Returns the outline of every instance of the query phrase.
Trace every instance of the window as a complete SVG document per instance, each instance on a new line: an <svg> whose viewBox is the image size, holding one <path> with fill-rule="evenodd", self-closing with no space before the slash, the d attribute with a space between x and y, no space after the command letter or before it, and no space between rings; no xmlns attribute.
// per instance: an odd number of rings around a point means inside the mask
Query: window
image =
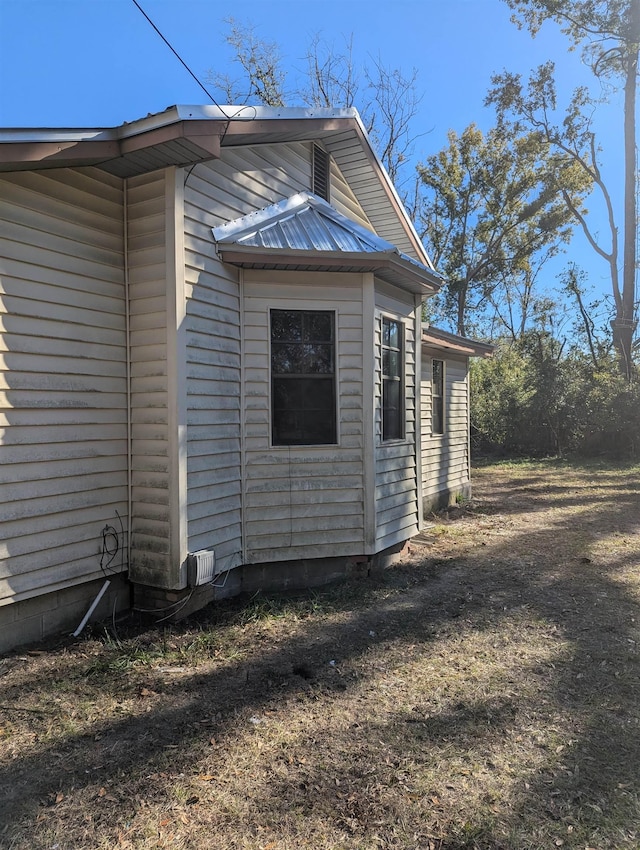
<svg viewBox="0 0 640 850"><path fill-rule="evenodd" d="M382 440L402 439L404 435L404 386L403 327L401 322L383 316L382 323Z"/></svg>
<svg viewBox="0 0 640 850"><path fill-rule="evenodd" d="M319 445L336 443L335 364L335 315L332 311L272 310L270 316L272 414L272 445Z"/></svg>
<svg viewBox="0 0 640 850"><path fill-rule="evenodd" d="M317 145L313 145L312 180L312 192L326 201L330 201L330 156L324 149Z"/></svg>
<svg viewBox="0 0 640 850"><path fill-rule="evenodd" d="M444 361L434 359L432 362L432 433L438 435L444 434Z"/></svg>

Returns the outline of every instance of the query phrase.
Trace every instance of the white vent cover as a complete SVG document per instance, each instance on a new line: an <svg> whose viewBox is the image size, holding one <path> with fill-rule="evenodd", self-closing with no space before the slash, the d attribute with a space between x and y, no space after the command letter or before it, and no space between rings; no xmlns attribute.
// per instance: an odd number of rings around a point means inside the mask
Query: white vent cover
<svg viewBox="0 0 640 850"><path fill-rule="evenodd" d="M210 583L214 580L216 573L216 569L215 554L213 550L202 550L188 554L187 565L187 578L188 586L192 588L204 584Z"/></svg>

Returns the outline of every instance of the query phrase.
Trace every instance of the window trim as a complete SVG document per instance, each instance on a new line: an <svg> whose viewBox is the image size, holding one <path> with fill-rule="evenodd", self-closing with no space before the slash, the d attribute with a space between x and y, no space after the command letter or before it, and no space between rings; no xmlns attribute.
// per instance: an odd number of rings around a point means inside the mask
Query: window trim
<svg viewBox="0 0 640 850"><path fill-rule="evenodd" d="M444 436L446 429L446 360L432 357L431 374L431 435L437 437ZM435 407L435 399L439 399L441 410L440 416L441 422L441 430L436 430L434 413ZM435 366L436 362L441 364L441 382L440 393L436 395Z"/></svg>
<svg viewBox="0 0 640 850"><path fill-rule="evenodd" d="M314 304L303 308L292 307L287 303L276 303L267 309L268 359L269 407L269 444L271 448L301 448L333 446L339 445L339 413L338 404L339 400L338 385L338 311L323 305ZM311 314L325 313L331 315L332 325L333 369L331 374L317 374L311 379L332 379L333 419L333 439L329 442L275 442L274 437L274 414L275 410L274 399L274 380L278 375L274 376L272 360L272 314L280 312ZM292 373L305 377L311 373Z"/></svg>
<svg viewBox="0 0 640 850"><path fill-rule="evenodd" d="M400 317L381 313L380 332L380 380L381 384L380 395L380 436L381 442L387 444L406 440L406 332L405 323ZM396 425L398 425L399 435L387 436L385 432L385 388L391 381L400 383L399 403ZM385 375L384 368L384 354L385 350L398 352L400 361L397 376ZM385 321L397 325L400 339L398 347L385 346L384 341L384 335Z"/></svg>

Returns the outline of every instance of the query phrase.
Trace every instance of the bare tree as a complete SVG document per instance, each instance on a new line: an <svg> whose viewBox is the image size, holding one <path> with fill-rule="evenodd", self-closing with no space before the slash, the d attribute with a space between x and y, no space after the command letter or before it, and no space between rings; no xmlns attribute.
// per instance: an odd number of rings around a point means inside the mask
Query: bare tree
<svg viewBox="0 0 640 850"><path fill-rule="evenodd" d="M288 78L283 69L280 49L277 44L257 37L254 26L240 24L230 17L226 22L230 29L225 41L233 48L236 62L244 72L241 81L210 71L206 80L218 88L229 102L258 103L273 106L285 106L293 96L310 107L344 108L357 107L382 161L392 179L401 188L403 184L403 168L411 172L407 181L417 182L410 160L417 136L412 132L412 122L418 111L421 98L417 91L417 72L414 68L408 76L399 69L386 67L380 58L373 60L359 72L354 59L353 35L348 38L342 51L316 35L311 41L305 57L306 67L301 71L297 86L293 86L291 98L284 89ZM416 193L414 187L406 196Z"/></svg>
<svg viewBox="0 0 640 850"><path fill-rule="evenodd" d="M257 37L254 26L241 24L231 17L224 20L230 29L225 39L235 52L235 60L245 72L242 81L235 80L226 75L210 70L207 74L205 81L215 86L223 92L228 103L244 103L256 101L265 105L279 107L285 105L284 83L285 79L279 47L275 42L265 41Z"/></svg>
<svg viewBox="0 0 640 850"><path fill-rule="evenodd" d="M584 211L572 206L568 196L564 199L591 246L609 265L616 314L612 324L614 345L618 353L621 371L630 382L633 373L634 335L637 325L635 286L636 272L637 207L636 118L636 100L640 38L640 0L504 0L515 12L514 20L520 26L526 26L534 36L547 19L556 22L569 37L572 47L582 46L584 58L597 78L617 81L624 89L624 183L622 281L619 274L620 254L616 214L609 189L601 170L598 145L592 123L592 113L599 103L582 87L575 92L561 123L556 120L556 97L553 62L539 67L524 88L518 75L505 73L494 77L494 86L486 100L497 107L499 119L504 122L508 119L541 133L558 153L558 164L569 161L576 164L601 194L606 208L609 225L609 246L604 245L591 228Z"/></svg>

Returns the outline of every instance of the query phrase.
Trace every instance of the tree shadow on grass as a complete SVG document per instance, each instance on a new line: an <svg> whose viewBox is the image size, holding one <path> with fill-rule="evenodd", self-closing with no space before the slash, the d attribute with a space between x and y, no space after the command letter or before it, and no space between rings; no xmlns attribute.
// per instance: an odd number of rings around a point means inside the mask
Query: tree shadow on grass
<svg viewBox="0 0 640 850"><path fill-rule="evenodd" d="M414 847L488 848L563 846L633 847L638 811L640 748L638 633L638 598L619 579L639 555L637 546L601 564L566 561L561 541L568 520L561 510L548 526L510 534L463 558L435 562L418 558L358 586L316 595L328 612L297 623L295 633L270 646L268 639L243 656L204 673L164 674L146 666L133 678L89 659L74 674L80 698L95 699L101 687L122 694L122 714L97 719L80 731L56 710L56 680L40 683L42 715L32 715L33 745L0 765L0 820L8 846L50 847L37 821L76 824L89 810L94 818L87 842L68 846L91 846L97 833L115 838L135 816L145 798L169 805L171 780L224 753L226 744L245 740L253 719L296 700L327 705L344 694L355 694L377 677L370 653L387 652L392 673L412 657L425 661L440 649L440 641L494 634L507 636L506 625L517 620L523 628L552 627L561 653L550 642L548 658L523 658L517 672L473 687L485 687L485 695L446 699L437 711L397 712L376 723L366 722L318 745L318 731L301 737L301 746L324 751L324 763L312 761L271 777L253 801L252 813L272 811L272 827L295 810L297 828L310 835L323 821L337 823L346 845ZM635 491L621 494L612 502L588 502L601 527L614 526L627 535L637 533L640 499ZM525 757L502 780L505 802L482 800L493 770L507 770L495 760L501 741L524 735ZM242 621L242 610L236 601L199 617L202 629ZM420 787L420 775L432 770L436 761L446 773L438 787ZM598 540L597 528L582 525L585 551ZM24 696L24 684L0 696L4 705ZM413 752L414 768L402 768L407 751ZM509 484L501 483L500 498L509 501ZM535 552L534 565L522 565L527 552ZM206 750L212 737L217 742L209 757Z"/></svg>

